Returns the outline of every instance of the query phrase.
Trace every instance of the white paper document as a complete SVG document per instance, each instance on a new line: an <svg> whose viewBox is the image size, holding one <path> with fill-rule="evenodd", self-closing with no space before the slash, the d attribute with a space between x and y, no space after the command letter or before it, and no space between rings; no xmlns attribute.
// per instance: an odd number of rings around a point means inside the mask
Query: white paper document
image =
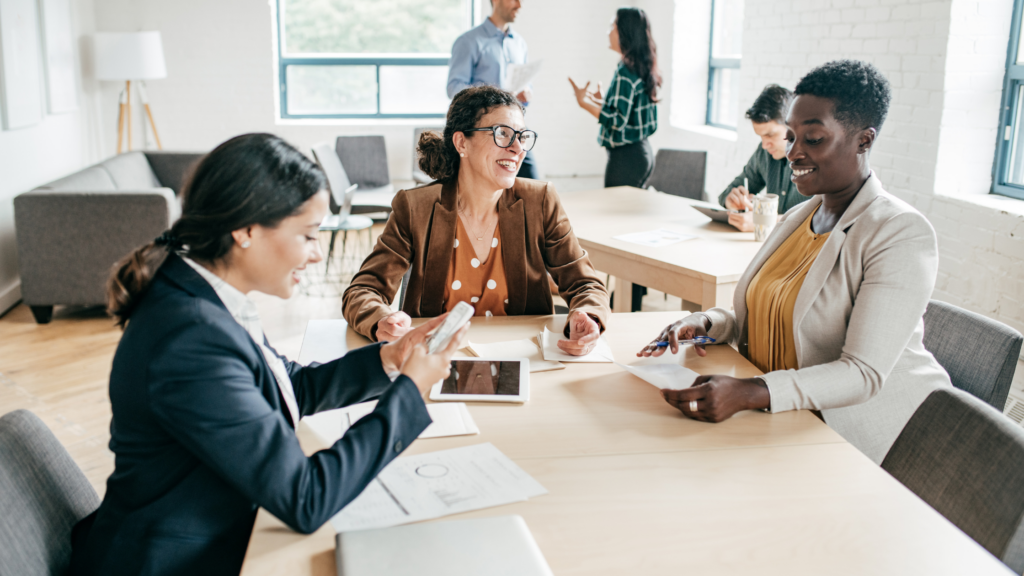
<svg viewBox="0 0 1024 576"><path fill-rule="evenodd" d="M552 332L545 327L540 337L543 349L544 360L563 362L596 363L611 363L615 361L610 347L602 335L598 340L596 346L593 351L586 355L582 356L575 356L564 353L558 348L557 344L558 340L563 339L561 335Z"/></svg>
<svg viewBox="0 0 1024 576"><path fill-rule="evenodd" d="M433 438L451 436L479 434L480 432L464 403L433 403L427 405L427 410L433 422L420 434L419 438ZM356 422L373 411L376 406L376 401L369 401L339 409L324 411L302 419L325 443L332 444L342 437L347 430Z"/></svg>
<svg viewBox="0 0 1024 576"><path fill-rule="evenodd" d="M505 90L516 96L525 89L526 89L541 67L542 60L536 60L525 64L508 64L506 68L506 72L503 84Z"/></svg>
<svg viewBox="0 0 1024 576"><path fill-rule="evenodd" d="M661 389L679 390L690 387L699 375L694 371L676 364L627 365L616 363L621 367L636 376Z"/></svg>
<svg viewBox="0 0 1024 576"><path fill-rule="evenodd" d="M337 532L387 527L516 502L546 494L547 490L489 442L477 445L399 458L391 462L360 495L330 520Z"/></svg>
<svg viewBox="0 0 1024 576"><path fill-rule="evenodd" d="M471 353L478 357L499 360L503 359L528 358L530 363L530 372L538 372L565 369L564 365L556 361L545 360L540 349L532 338L522 340L485 344L480 344L469 342L466 347Z"/></svg>
<svg viewBox="0 0 1024 576"><path fill-rule="evenodd" d="M696 236L683 234L665 229L658 229L654 230L627 234L612 237L616 239L645 246L658 248L675 244L684 241L696 238Z"/></svg>

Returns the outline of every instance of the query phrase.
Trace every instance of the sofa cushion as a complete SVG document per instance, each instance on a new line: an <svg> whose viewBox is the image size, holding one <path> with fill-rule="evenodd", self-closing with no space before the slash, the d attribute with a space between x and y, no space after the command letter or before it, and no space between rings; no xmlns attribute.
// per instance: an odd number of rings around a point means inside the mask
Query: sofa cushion
<svg viewBox="0 0 1024 576"><path fill-rule="evenodd" d="M109 173L117 189L140 190L162 187L155 175L145 155L141 152L135 151L115 156L98 164Z"/></svg>
<svg viewBox="0 0 1024 576"><path fill-rule="evenodd" d="M87 191L111 191L116 190L116 186L108 171L98 166L93 166L38 187L39 190L53 190L57 191L64 190Z"/></svg>

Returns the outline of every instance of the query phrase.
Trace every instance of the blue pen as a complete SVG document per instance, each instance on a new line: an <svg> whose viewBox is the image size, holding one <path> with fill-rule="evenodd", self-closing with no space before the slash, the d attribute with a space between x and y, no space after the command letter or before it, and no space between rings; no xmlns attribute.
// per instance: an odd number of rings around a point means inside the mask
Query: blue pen
<svg viewBox="0 0 1024 576"><path fill-rule="evenodd" d="M712 338L705 336L698 336L693 339L679 341L678 344L696 344L700 345L709 344L713 344L716 340ZM657 347L667 347L670 343L667 341L659 341L655 343Z"/></svg>

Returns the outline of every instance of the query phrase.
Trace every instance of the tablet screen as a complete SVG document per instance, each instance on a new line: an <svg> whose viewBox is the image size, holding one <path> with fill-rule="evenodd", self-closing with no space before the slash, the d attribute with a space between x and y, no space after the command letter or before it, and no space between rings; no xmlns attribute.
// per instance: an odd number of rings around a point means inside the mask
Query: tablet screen
<svg viewBox="0 0 1024 576"><path fill-rule="evenodd" d="M451 362L452 366L451 373L442 383L441 394L480 395L507 395L516 396L520 394L520 373L521 363L517 361L495 361L458 359Z"/></svg>

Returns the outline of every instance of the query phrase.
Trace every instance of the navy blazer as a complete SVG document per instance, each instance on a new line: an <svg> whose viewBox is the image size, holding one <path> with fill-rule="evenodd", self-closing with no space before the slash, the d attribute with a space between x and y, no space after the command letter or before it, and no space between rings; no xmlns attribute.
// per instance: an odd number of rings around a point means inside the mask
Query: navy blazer
<svg viewBox="0 0 1024 576"><path fill-rule="evenodd" d="M211 286L182 259L170 254L133 313L117 349L110 379L112 416L110 449L115 453L115 470L108 480L106 494L99 509L76 526L73 534L72 575L239 574L258 507L262 506L297 532L312 533L364 490L368 483L432 422L416 386L404 375L392 383L382 369L378 344L364 347L326 364L305 367L285 360L302 416L380 397L374 412L360 420L334 445L307 458L301 449L274 376L258 346L230 314Z"/></svg>

